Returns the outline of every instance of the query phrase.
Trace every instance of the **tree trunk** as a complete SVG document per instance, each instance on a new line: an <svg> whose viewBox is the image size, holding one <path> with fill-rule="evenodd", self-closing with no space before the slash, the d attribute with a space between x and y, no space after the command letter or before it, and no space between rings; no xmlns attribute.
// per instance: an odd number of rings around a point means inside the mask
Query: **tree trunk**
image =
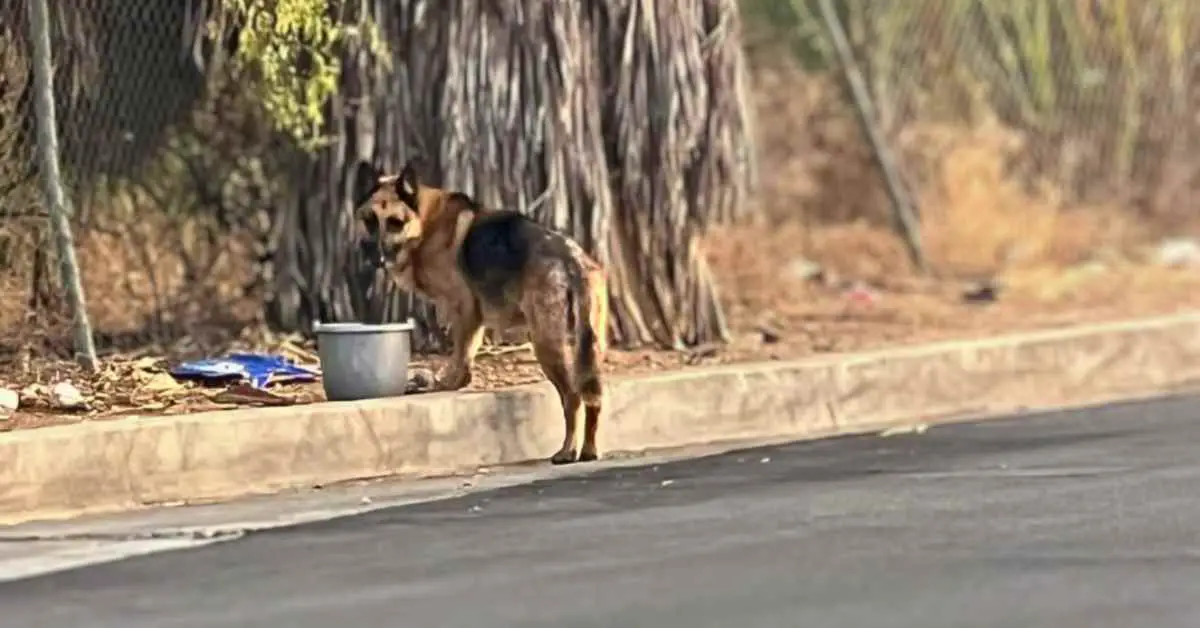
<svg viewBox="0 0 1200 628"><path fill-rule="evenodd" d="M517 209L572 236L610 268L613 342L627 346L651 344L674 347L724 340L728 334L697 237L712 224L734 218L747 197L752 164L739 19L734 0L684 0L672 3L619 0L578 4L539 0L452 4L422 0L364 0L387 43L390 63L380 64L363 49L348 50L340 93L329 106L333 144L301 162L294 196L277 209L278 248L271 319L287 328L305 328L314 321L417 318L423 332L417 343L427 349L443 345L432 307L358 272L352 241L351 198L355 163L361 158L393 171L415 154L423 158L427 173L437 184L466 191L488 206Z"/></svg>

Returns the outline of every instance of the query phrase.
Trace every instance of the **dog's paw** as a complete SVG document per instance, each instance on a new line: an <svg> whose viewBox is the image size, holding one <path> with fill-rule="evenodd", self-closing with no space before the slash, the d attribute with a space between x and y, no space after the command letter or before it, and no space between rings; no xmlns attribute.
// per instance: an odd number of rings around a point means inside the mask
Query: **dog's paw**
<svg viewBox="0 0 1200 628"><path fill-rule="evenodd" d="M442 391L455 391L460 390L468 386L472 380L472 373L468 370L459 370L451 369L438 378L437 388Z"/></svg>
<svg viewBox="0 0 1200 628"><path fill-rule="evenodd" d="M428 392L436 389L437 384L435 375L432 370L423 368L418 368L410 371L406 388L406 394L414 394Z"/></svg>
<svg viewBox="0 0 1200 628"><path fill-rule="evenodd" d="M578 458L577 453L575 449L562 449L553 455L550 459L551 463L557 465L570 464L576 462Z"/></svg>

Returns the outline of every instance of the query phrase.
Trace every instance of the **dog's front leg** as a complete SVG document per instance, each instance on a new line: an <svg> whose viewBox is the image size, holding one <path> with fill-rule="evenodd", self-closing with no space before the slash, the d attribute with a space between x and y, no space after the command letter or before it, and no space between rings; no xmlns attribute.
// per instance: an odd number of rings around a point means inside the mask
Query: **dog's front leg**
<svg viewBox="0 0 1200 628"><path fill-rule="evenodd" d="M442 377L439 377L439 389L447 391L461 389L470 384L475 358L484 337L482 319L479 309L473 305L457 308L451 330L453 344L451 361Z"/></svg>

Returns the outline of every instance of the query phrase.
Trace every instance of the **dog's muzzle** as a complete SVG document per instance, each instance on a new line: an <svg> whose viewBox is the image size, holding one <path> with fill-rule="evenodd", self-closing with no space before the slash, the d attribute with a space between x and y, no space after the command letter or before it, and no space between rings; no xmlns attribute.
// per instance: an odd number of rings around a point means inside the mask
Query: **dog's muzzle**
<svg viewBox="0 0 1200 628"><path fill-rule="evenodd" d="M388 259L384 250L374 238L365 238L360 240L359 245L361 254L366 263L371 265L376 268L385 268L388 264Z"/></svg>

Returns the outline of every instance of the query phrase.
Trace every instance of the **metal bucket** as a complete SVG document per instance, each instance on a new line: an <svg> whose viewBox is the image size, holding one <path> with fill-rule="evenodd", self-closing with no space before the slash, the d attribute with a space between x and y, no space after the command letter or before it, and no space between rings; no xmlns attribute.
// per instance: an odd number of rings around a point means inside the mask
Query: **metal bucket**
<svg viewBox="0 0 1200 628"><path fill-rule="evenodd" d="M313 330L317 337L319 358L323 375L322 382L327 399L331 401L343 401L400 396L405 394L408 381L408 368L411 357L411 336L414 326L412 319L407 322L382 324L346 323L325 323L315 322Z"/></svg>

